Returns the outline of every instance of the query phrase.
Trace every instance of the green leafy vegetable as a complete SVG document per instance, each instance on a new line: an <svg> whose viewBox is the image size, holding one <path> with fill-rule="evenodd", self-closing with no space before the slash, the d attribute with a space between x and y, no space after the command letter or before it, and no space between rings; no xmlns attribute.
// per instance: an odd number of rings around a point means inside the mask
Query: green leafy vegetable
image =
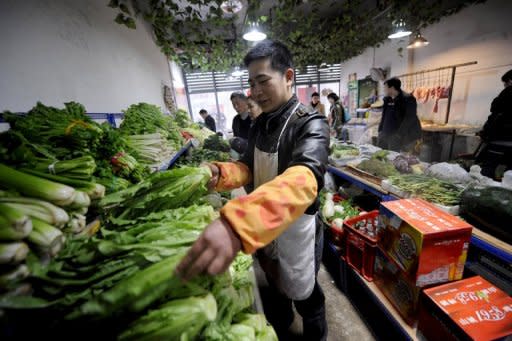
<svg viewBox="0 0 512 341"><path fill-rule="evenodd" d="M428 176L422 175L409 174L407 175L402 175L390 177L388 180L395 186L406 192L407 192L414 196L422 198L430 202L446 206L454 206L459 204L462 191L463 190L451 183Z"/></svg>

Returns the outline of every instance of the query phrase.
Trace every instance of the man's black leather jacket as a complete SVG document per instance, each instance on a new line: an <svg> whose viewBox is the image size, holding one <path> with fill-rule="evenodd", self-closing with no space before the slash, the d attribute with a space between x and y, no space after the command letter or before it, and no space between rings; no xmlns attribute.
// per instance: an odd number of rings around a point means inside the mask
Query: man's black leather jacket
<svg viewBox="0 0 512 341"><path fill-rule="evenodd" d="M299 100L294 95L289 101L274 113L264 113L259 116L251 128L249 135L248 148L240 161L246 164L252 172L254 168L254 151L255 147L267 153L276 151L278 137L288 117L293 114L281 138L278 161L278 174L282 174L287 168L300 165L308 167L315 176L319 191L324 187L324 174L326 170L328 160L330 136L328 124L325 116L316 112L308 112L307 108L301 104L296 111L292 112ZM318 209L319 203L318 197L306 211L307 214L315 214Z"/></svg>

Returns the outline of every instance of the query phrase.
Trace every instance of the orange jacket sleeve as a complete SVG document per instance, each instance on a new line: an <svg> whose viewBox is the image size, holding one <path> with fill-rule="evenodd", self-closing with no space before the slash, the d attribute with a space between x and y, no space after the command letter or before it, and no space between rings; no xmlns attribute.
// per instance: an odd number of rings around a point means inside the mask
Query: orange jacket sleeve
<svg viewBox="0 0 512 341"><path fill-rule="evenodd" d="M252 174L248 167L244 163L240 162L213 162L219 169L219 180L215 189L216 191L220 192L232 190L246 185L252 182Z"/></svg>
<svg viewBox="0 0 512 341"><path fill-rule="evenodd" d="M229 223L239 236L242 242L244 252L251 253L268 244L275 239L289 227L295 220L299 218L314 201L317 195L317 183L313 172L305 166L294 166L289 168L281 175L259 187L253 193L229 201L221 210L221 216Z"/></svg>

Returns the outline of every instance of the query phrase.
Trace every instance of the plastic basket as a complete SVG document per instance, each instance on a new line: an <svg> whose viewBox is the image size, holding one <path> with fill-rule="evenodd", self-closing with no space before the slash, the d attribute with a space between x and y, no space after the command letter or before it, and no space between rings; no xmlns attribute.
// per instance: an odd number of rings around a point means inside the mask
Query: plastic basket
<svg viewBox="0 0 512 341"><path fill-rule="evenodd" d="M378 239L377 238L376 233L373 237L368 234L357 229L357 223L364 221L374 221L379 216L379 212L376 210L345 221L344 226L346 245L346 259L348 264L364 277L367 281L373 281L374 265Z"/></svg>

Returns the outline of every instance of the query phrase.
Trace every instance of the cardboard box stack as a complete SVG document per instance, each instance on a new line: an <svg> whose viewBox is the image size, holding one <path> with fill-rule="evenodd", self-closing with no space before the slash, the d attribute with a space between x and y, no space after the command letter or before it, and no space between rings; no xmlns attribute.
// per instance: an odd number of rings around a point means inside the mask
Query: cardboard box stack
<svg viewBox="0 0 512 341"><path fill-rule="evenodd" d="M481 341L496 340L512 339L512 298L495 286L479 276L474 277L424 290L421 299L418 329L427 339L448 341L469 340Z"/></svg>
<svg viewBox="0 0 512 341"><path fill-rule="evenodd" d="M431 204L421 199L406 199L382 203L380 211L378 235L380 252L376 255L374 279L377 285L399 312L407 323L412 324L417 318L418 302L421 289L433 285L461 279L462 277L472 230L472 226L462 220L443 211Z"/></svg>

